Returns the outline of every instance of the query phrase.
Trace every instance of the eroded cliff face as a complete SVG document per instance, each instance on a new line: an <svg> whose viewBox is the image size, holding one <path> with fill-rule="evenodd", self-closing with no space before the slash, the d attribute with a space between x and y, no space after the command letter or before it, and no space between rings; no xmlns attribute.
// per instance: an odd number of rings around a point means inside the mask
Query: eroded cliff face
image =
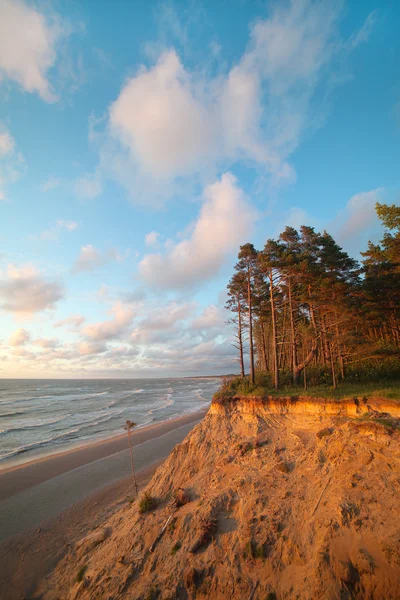
<svg viewBox="0 0 400 600"><path fill-rule="evenodd" d="M261 599L344 599L348 598L383 599L398 598L400 593L400 433L398 429L399 404L381 399L339 402L306 399L238 398L225 403L213 403L206 417L172 453L156 473L146 490L158 499L158 507L147 514L139 514L137 502L126 506L107 523L97 545L84 541L71 551L42 586L45 598L128 598L135 599L160 598ZM173 507L173 493L182 487L190 501L179 508ZM173 519L152 553L148 550L170 515ZM87 565L83 583L75 583L78 569Z"/></svg>

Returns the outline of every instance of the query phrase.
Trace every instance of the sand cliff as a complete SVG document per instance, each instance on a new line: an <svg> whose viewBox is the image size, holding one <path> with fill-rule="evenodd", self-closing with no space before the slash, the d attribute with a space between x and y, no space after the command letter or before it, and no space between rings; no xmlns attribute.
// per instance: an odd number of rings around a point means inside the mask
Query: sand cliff
<svg viewBox="0 0 400 600"><path fill-rule="evenodd" d="M99 529L72 549L43 584L39 592L46 598L138 599L207 598L300 599L335 598L396 599L400 593L400 537L399 514L400 480L400 432L398 428L400 404L382 399L354 399L340 402L303 398L237 398L226 402L213 402L208 413L156 472L147 489L159 501L156 509L140 515L137 502L128 504ZM181 487L190 501L177 509L173 504L173 495ZM171 521L152 553L148 550L170 515ZM78 571L84 571L83 580L76 583Z"/></svg>

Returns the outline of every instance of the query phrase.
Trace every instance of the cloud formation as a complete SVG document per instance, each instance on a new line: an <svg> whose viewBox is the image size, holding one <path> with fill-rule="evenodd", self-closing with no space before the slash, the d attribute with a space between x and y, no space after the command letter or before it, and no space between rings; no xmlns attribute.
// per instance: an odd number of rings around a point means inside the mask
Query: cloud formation
<svg viewBox="0 0 400 600"><path fill-rule="evenodd" d="M121 262L124 258L115 248L111 248L103 253L91 244L87 245L82 247L78 256L72 269L72 273L79 273L87 271L92 271L100 267L105 265L111 261Z"/></svg>
<svg viewBox="0 0 400 600"><path fill-rule="evenodd" d="M43 231L39 236L34 236L38 239L42 241L52 241L57 240L61 231L64 230L70 232L75 231L79 226L76 221L70 221L62 219L58 219L54 226L48 229Z"/></svg>
<svg viewBox="0 0 400 600"><path fill-rule="evenodd" d="M29 265L19 268L11 264L7 267L7 273L0 278L0 308L20 316L29 315L49 309L54 308L58 301L64 297L64 292L62 286L58 283L42 276L37 269Z"/></svg>
<svg viewBox="0 0 400 600"><path fill-rule="evenodd" d="M375 203L382 202L382 198L384 191L382 187L377 189L356 194L349 199L344 210L339 216L334 225L337 230L338 239L341 243L352 242L359 242L356 245L360 246L360 235L367 234L369 230L374 224L378 225L378 220L375 209Z"/></svg>
<svg viewBox="0 0 400 600"><path fill-rule="evenodd" d="M65 326L74 330L78 328L85 322L85 318L81 315L73 315L71 316L66 318L58 321L52 325L55 328L63 327Z"/></svg>
<svg viewBox="0 0 400 600"><path fill-rule="evenodd" d="M169 245L167 252L163 254L159 253L146 255L139 264L139 273L142 280L152 287L167 289L181 289L197 285L217 274L227 256L232 252L237 249L238 245L245 242L256 216L254 209L247 203L244 193L237 185L234 175L226 173L219 180L205 189L204 196L204 201L191 236L178 243Z"/></svg>
<svg viewBox="0 0 400 600"><path fill-rule="evenodd" d="M326 98L334 86L346 79L337 77L334 83L329 76L329 67L345 63L349 53L369 36L374 20L371 14L359 31L352 34L348 41L340 39L338 25L342 7L340 2L306 0L299 2L292 1L274 5L267 19L257 21L250 28L249 41L245 52L227 72L209 76L210 70L188 70L173 47L161 52L153 66L141 68L127 80L110 108L105 133L96 135L92 127L90 137L100 145L100 165L95 174L87 176L97 181L101 173L110 175L128 189L134 201L159 204L175 193L182 191L183 180L206 179L219 167L246 159L248 164L269 174L272 183L294 181L295 173L288 159L299 144L305 132L313 129L322 121L325 107L321 107L321 98Z"/></svg>
<svg viewBox="0 0 400 600"><path fill-rule="evenodd" d="M150 231L152 232L147 233L145 237L145 244L149 246L157 244L159 235L159 233L155 231Z"/></svg>
<svg viewBox="0 0 400 600"><path fill-rule="evenodd" d="M6 191L7 185L14 183L19 177L24 164L24 160L22 154L16 150L15 140L4 125L0 121L0 200L7 200Z"/></svg>
<svg viewBox="0 0 400 600"><path fill-rule="evenodd" d="M14 151L15 142L11 135L6 131L4 131L0 133L0 158L2 158L10 154Z"/></svg>
<svg viewBox="0 0 400 600"><path fill-rule="evenodd" d="M120 302L116 302L109 312L113 315L111 319L93 324L87 325L83 330L82 334L87 340L95 342L105 342L103 341L119 338L126 333L131 323L134 316L134 312L132 308Z"/></svg>
<svg viewBox="0 0 400 600"><path fill-rule="evenodd" d="M13 347L21 346L27 343L30 339L30 335L28 331L25 329L21 328L17 330L9 337L8 344Z"/></svg>
<svg viewBox="0 0 400 600"><path fill-rule="evenodd" d="M32 93L38 93L46 102L53 102L56 98L48 79L48 73L56 61L56 43L62 32L60 21L54 17L47 18L33 6L26 3L21 0L1 0L0 5L0 78L13 80L26 91Z"/></svg>

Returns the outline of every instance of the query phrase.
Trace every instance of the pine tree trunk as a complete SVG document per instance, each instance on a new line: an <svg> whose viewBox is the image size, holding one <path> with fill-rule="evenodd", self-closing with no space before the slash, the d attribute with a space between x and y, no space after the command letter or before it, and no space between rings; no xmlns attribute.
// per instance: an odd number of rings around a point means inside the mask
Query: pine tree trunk
<svg viewBox="0 0 400 600"><path fill-rule="evenodd" d="M240 365L241 377L244 378L245 374L244 368L243 349L242 327L241 310L240 298L238 294L237 303L238 301L238 330L239 352L239 357Z"/></svg>
<svg viewBox="0 0 400 600"><path fill-rule="evenodd" d="M279 386L278 358L277 351L276 323L275 303L274 299L273 286L273 273L271 268L269 273L270 285L270 295L271 313L272 335L272 357L274 380L274 389L278 390Z"/></svg>
<svg viewBox="0 0 400 600"><path fill-rule="evenodd" d="M291 278L289 275L288 280L288 288L289 310L290 321L291 337L291 344L292 354L291 358L292 366L293 382L296 386L300 381L300 374L298 369L297 358L296 334L294 321L293 310L292 293Z"/></svg>
<svg viewBox="0 0 400 600"><path fill-rule="evenodd" d="M252 318L252 299L251 294L250 275L250 271L249 269L247 274L248 290L248 300L249 322L249 343L250 365L250 379L251 383L255 384L254 361L254 352L253 341Z"/></svg>

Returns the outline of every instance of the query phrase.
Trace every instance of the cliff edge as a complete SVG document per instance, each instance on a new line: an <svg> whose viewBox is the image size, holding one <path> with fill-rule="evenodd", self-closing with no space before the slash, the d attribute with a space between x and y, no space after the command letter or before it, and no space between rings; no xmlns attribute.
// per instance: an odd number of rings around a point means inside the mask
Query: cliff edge
<svg viewBox="0 0 400 600"><path fill-rule="evenodd" d="M400 537L399 514L400 482L400 404L383 399L353 399L338 402L305 398L246 398L212 403L206 416L158 469L146 490L158 503L142 514L137 500L120 510L105 525L72 549L43 584L40 593L47 600L58 598L168 600L174 598L251 599L394 599L400 596Z"/></svg>

